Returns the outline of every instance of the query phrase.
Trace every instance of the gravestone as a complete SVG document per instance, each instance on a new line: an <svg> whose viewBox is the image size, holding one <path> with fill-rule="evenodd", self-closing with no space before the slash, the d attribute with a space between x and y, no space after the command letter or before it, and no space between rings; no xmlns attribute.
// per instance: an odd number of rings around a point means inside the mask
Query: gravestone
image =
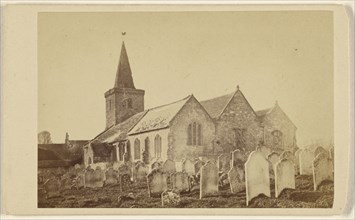
<svg viewBox="0 0 355 220"><path fill-rule="evenodd" d="M106 177L105 181L105 185L113 185L118 183L118 178L119 174L118 171L113 169L114 168L109 168L105 173L105 177Z"/></svg>
<svg viewBox="0 0 355 220"><path fill-rule="evenodd" d="M122 165L122 162L118 163L120 162L114 162L112 166L113 169L118 171L120 166Z"/></svg>
<svg viewBox="0 0 355 220"><path fill-rule="evenodd" d="M232 166L236 166L240 164L244 164L245 162L244 157L245 157L243 153L244 152L242 152L238 149L231 152L231 160Z"/></svg>
<svg viewBox="0 0 355 220"><path fill-rule="evenodd" d="M163 164L162 168L163 172L170 173L168 174L174 173L176 172L176 168L175 163L173 160L168 160L170 159L166 160Z"/></svg>
<svg viewBox="0 0 355 220"><path fill-rule="evenodd" d="M126 174L128 174L131 178L132 172L131 167L126 164L122 164L118 169L119 174L120 176Z"/></svg>
<svg viewBox="0 0 355 220"><path fill-rule="evenodd" d="M147 179L148 189L150 198L151 197L160 197L162 192L163 192L168 189L167 184L167 180L168 174L163 172L162 169L154 169L148 174Z"/></svg>
<svg viewBox="0 0 355 220"><path fill-rule="evenodd" d="M72 188L73 184L72 179L70 178L64 178L60 180L61 184L61 190L70 190Z"/></svg>
<svg viewBox="0 0 355 220"><path fill-rule="evenodd" d="M131 185L131 178L129 174L124 174L119 176L120 182L120 191L123 192L128 189L130 189Z"/></svg>
<svg viewBox="0 0 355 220"><path fill-rule="evenodd" d="M256 150L254 150L260 152L262 156L266 159L268 158L268 154L269 156L271 152L270 148L267 147L263 145L261 146L256 147ZM249 158L249 157L251 153L248 155L248 160Z"/></svg>
<svg viewBox="0 0 355 220"><path fill-rule="evenodd" d="M161 194L162 206L165 207L174 207L178 206L181 200L180 197L179 192L178 192L174 190L166 190Z"/></svg>
<svg viewBox="0 0 355 220"><path fill-rule="evenodd" d="M301 151L301 149L299 149L295 152L294 156L295 154L295 159L294 163L295 161L296 174L299 174L300 172L299 157L299 155Z"/></svg>
<svg viewBox="0 0 355 220"><path fill-rule="evenodd" d="M60 196L60 181L56 178L51 178L53 179L49 179L44 183L44 187L46 194L46 198L51 198Z"/></svg>
<svg viewBox="0 0 355 220"><path fill-rule="evenodd" d="M282 190L286 189L295 189L295 172L294 165L292 161L285 158L284 158L276 164L275 169L275 196L276 198L281 194Z"/></svg>
<svg viewBox="0 0 355 220"><path fill-rule="evenodd" d="M261 194L269 197L271 196L270 191L269 167L269 163L265 157L265 152L263 152L259 149L251 153L245 165L246 192L246 205L248 206L250 201L254 198Z"/></svg>
<svg viewBox="0 0 355 220"><path fill-rule="evenodd" d="M329 155L327 152L323 152L319 154L318 154L316 158L314 159L313 164L313 177L314 187L314 191L316 191L319 185L325 180L329 180L333 181L333 166L332 161L329 157Z"/></svg>
<svg viewBox="0 0 355 220"><path fill-rule="evenodd" d="M230 171L231 165L230 167L231 161L231 154L220 154L222 155L218 156L217 162L219 170L220 171L222 171L224 173L228 173L229 169Z"/></svg>
<svg viewBox="0 0 355 220"><path fill-rule="evenodd" d="M173 190L176 190L178 192L186 192L190 190L189 177L187 173L183 172L178 172L171 174L172 183L173 187Z"/></svg>
<svg viewBox="0 0 355 220"><path fill-rule="evenodd" d="M318 154L323 153L327 153L327 151L322 147L321 146L317 147L314 151L314 158L316 158Z"/></svg>
<svg viewBox="0 0 355 220"><path fill-rule="evenodd" d="M312 163L313 165L314 156L313 152L307 149L302 149L299 155L300 175L311 175L313 174Z"/></svg>
<svg viewBox="0 0 355 220"><path fill-rule="evenodd" d="M201 167L205 165L205 163L201 160L197 160L194 165L195 171L195 175L197 175L200 171Z"/></svg>
<svg viewBox="0 0 355 220"><path fill-rule="evenodd" d="M291 157L291 160L294 156L294 154L290 151L285 151L283 152L282 152L280 156L280 160L285 159L290 159Z"/></svg>
<svg viewBox="0 0 355 220"><path fill-rule="evenodd" d="M243 168L239 166L233 166L228 173L228 177L230 185L231 193L237 193L241 191L245 190L245 176Z"/></svg>
<svg viewBox="0 0 355 220"><path fill-rule="evenodd" d="M93 188L102 187L103 187L104 183L104 175L105 175L103 171L102 171L100 167L97 167L96 170L88 169L85 174L85 187Z"/></svg>
<svg viewBox="0 0 355 220"><path fill-rule="evenodd" d="M154 169L158 169L162 167L162 162L160 161L154 161L156 162L152 163L151 167L152 171Z"/></svg>
<svg viewBox="0 0 355 220"><path fill-rule="evenodd" d="M146 181L147 173L148 175L149 171L148 167L145 163L138 161L140 162L137 162L134 168L134 180L137 181Z"/></svg>
<svg viewBox="0 0 355 220"><path fill-rule="evenodd" d="M182 166L182 171L188 174L189 176L194 175L195 175L195 169L194 165L190 159L187 159L183 161Z"/></svg>
<svg viewBox="0 0 355 220"><path fill-rule="evenodd" d="M81 166L79 164L75 164L74 168L77 169L81 169Z"/></svg>
<svg viewBox="0 0 355 220"><path fill-rule="evenodd" d="M176 172L182 172L182 161L177 161L175 162Z"/></svg>
<svg viewBox="0 0 355 220"><path fill-rule="evenodd" d="M218 187L219 175L218 168L214 162L208 161L205 165L201 167L200 174L201 172L200 179L200 199L204 198L204 197L218 193Z"/></svg>
<svg viewBox="0 0 355 220"><path fill-rule="evenodd" d="M103 162L98 162L100 163L90 164L90 165L92 169L96 170L97 167L100 167L101 170L106 170L107 168L107 163Z"/></svg>

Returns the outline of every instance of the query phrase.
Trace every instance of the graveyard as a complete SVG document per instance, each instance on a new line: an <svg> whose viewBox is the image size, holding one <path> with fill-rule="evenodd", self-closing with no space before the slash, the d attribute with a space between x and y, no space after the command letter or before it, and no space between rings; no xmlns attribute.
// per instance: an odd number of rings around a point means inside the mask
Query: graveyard
<svg viewBox="0 0 355 220"><path fill-rule="evenodd" d="M259 147L254 151L246 154L238 150L234 151L229 154L222 154L215 160L202 161L198 159L194 161L187 159L180 164L171 160L155 162L148 165L141 162L133 163L129 161L123 164L102 164L95 167L87 167L77 164L67 170L58 168L50 170L40 170L38 176L38 208L45 208L331 208L333 204L334 193L333 174L333 150L327 151L318 147L314 152L307 149L296 151L295 153L287 152L279 153L271 152L265 147Z"/></svg>

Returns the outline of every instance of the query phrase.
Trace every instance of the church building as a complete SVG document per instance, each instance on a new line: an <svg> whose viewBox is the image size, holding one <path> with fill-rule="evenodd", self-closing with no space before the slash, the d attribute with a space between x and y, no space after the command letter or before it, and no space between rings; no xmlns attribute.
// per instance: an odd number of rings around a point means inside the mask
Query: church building
<svg viewBox="0 0 355 220"><path fill-rule="evenodd" d="M97 163L108 163L128 161L142 161L147 164L168 159L180 161L186 158L193 159L197 158L204 159L215 158L222 153L228 153L236 149L244 151L251 151L261 144L266 146L277 152L288 150L293 151L296 147L296 127L277 103L271 108L255 112L238 85L235 92L207 100L201 101L197 100L192 94L180 100L150 109L144 109L144 90L135 88L133 77L124 41L123 41L114 86L105 93L106 105L106 129L91 140L84 147L84 154L83 161L86 166Z"/></svg>

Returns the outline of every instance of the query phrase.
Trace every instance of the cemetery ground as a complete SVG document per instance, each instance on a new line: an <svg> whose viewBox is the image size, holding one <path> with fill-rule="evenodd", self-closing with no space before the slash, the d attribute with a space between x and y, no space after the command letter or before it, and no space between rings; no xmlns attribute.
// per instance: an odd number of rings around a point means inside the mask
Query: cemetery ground
<svg viewBox="0 0 355 220"><path fill-rule="evenodd" d="M181 203L174 208L331 208L333 203L334 193L334 186L332 181L324 181L315 192L314 190L313 179L311 175L296 175L296 189L285 189L277 199L274 197L274 184L271 182L271 198L261 195L255 198L246 207L246 197L245 190L235 194L231 194L229 184L219 187L218 195L208 197L199 199L199 191L198 187L194 187L190 192L181 193ZM162 208L161 197L149 197L147 183L143 181L133 183L127 191L121 192L118 184L107 186L100 188L84 188L78 189L74 188L61 191L60 196L47 199L43 191L43 184L38 185L38 207L41 208Z"/></svg>

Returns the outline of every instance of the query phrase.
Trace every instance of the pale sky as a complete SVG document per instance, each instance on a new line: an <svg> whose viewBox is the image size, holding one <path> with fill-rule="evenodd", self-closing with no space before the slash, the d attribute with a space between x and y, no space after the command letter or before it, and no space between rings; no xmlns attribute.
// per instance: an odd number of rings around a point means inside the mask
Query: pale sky
<svg viewBox="0 0 355 220"><path fill-rule="evenodd" d="M145 90L145 109L171 102L193 94L200 101L233 92L239 83L241 90L255 110L272 107L276 100L297 127L297 141L299 146L312 140L321 140L328 141L333 139L333 24L331 12L285 12L178 12L160 13L156 12L144 13L139 12L103 13L40 13L38 20L38 79L39 83L38 102L39 131L46 130L50 132L53 142L64 142L65 132L69 132L71 139L91 139L105 129L105 105L104 92L113 87L122 41L121 32L126 31L125 42L136 88Z"/></svg>

